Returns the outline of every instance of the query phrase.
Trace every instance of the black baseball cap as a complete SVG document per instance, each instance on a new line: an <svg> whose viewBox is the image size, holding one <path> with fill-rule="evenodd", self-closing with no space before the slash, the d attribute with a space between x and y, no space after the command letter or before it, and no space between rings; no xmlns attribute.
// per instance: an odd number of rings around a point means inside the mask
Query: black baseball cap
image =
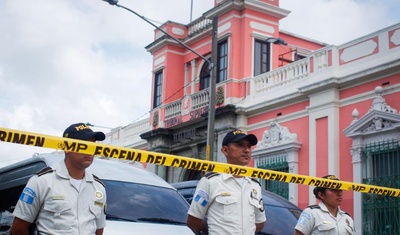
<svg viewBox="0 0 400 235"><path fill-rule="evenodd" d="M227 133L223 140L222 145L223 146L227 146L229 143L234 142L238 142L242 140L243 139L247 139L250 143L253 146L257 144L258 142L257 137L253 134L245 134L243 131L239 130L235 130Z"/></svg>
<svg viewBox="0 0 400 235"><path fill-rule="evenodd" d="M316 197L318 196L318 192L325 188L326 187L315 187L313 190L313 192ZM332 180L339 180L339 178L338 178L334 175L328 175L321 177L327 179Z"/></svg>
<svg viewBox="0 0 400 235"><path fill-rule="evenodd" d="M63 136L63 137L82 140L87 140L91 138L93 138L97 141L101 141L105 139L105 134L102 132L93 132L88 125L87 125L83 123L76 123L71 125L64 131Z"/></svg>

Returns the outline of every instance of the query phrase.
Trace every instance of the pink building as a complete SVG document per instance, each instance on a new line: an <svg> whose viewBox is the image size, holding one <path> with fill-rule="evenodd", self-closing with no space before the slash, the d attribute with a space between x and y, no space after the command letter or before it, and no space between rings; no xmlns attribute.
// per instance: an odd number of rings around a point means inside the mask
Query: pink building
<svg viewBox="0 0 400 235"><path fill-rule="evenodd" d="M205 159L207 134L215 134L213 161L225 162L225 158L220 151L222 139L227 132L237 128L256 135L260 143L253 149L254 167L270 169L304 175L321 177L328 174L336 174L341 180L399 188L400 184L400 102L395 100L400 99L400 23L338 46L328 45L279 30L279 20L288 16L289 12L279 7L279 0L243 0L221 1L215 0L215 7L204 13L202 17L187 25L168 21L160 27L193 49L205 58L211 60L212 38L212 18L218 16L216 78L216 96L215 133L207 133L207 117L208 112L210 71L206 61L157 30L153 42L145 48L153 55L153 84L150 119L138 124L143 127L140 132L129 130L135 123L109 133L107 141L131 147L201 159ZM358 234L397 234L400 230L398 213L400 209L400 199L391 197L379 197L375 195L349 191L345 191L342 208L354 216ZM309 186L261 180L263 187L282 195L302 208L317 203ZM148 168L171 182L198 179L202 174L194 169L169 168L149 164ZM132 141L133 133L143 139ZM275 43L271 40L280 38Z"/></svg>

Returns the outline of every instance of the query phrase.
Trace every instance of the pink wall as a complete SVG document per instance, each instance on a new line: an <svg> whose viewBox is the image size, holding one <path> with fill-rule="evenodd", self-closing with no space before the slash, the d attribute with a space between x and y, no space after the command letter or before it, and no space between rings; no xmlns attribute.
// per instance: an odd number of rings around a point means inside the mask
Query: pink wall
<svg viewBox="0 0 400 235"><path fill-rule="evenodd" d="M316 133L312 133L316 136L316 161L317 159L316 166L316 176L321 177L322 177L329 174L328 169L328 135L329 137L328 128L328 117L324 117L316 120Z"/></svg>
<svg viewBox="0 0 400 235"><path fill-rule="evenodd" d="M248 123L249 125L261 122L265 120L268 120L276 118L280 116L282 116L290 114L296 112L305 110L309 104L309 100L298 103L292 104L290 106L282 107L273 110L269 110L269 111L258 115L252 116L248 118Z"/></svg>

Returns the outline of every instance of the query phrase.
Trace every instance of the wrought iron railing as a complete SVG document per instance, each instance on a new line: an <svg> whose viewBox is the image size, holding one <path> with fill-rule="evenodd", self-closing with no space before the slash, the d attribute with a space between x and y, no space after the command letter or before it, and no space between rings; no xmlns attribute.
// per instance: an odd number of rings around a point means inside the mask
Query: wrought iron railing
<svg viewBox="0 0 400 235"><path fill-rule="evenodd" d="M365 176L362 183L367 184L382 186L393 188L400 188L400 149L398 140L389 140L370 144L363 149L364 171ZM389 235L400 234L400 198L396 197L374 195L372 194L363 194L362 200L363 232L364 235Z"/></svg>
<svg viewBox="0 0 400 235"><path fill-rule="evenodd" d="M285 156L278 156L274 157L270 157L266 159L260 160L257 164L257 168L263 169L267 169L282 172L289 172L288 162L286 161L287 157ZM265 188L269 191L273 192L287 199L289 198L289 184L285 182L275 181L277 180L271 181L273 180L269 181L265 181Z"/></svg>

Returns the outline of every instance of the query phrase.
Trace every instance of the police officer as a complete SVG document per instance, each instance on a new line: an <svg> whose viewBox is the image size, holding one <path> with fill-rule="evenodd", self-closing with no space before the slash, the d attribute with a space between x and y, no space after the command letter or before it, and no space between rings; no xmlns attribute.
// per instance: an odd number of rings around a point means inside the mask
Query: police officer
<svg viewBox="0 0 400 235"><path fill-rule="evenodd" d="M295 227L295 235L317 235L321 234L328 235L342 235L355 234L355 232L353 220L349 214L341 210L339 206L341 205L343 193L341 189L333 189L320 187L316 187L313 191L316 198L320 200L320 204L307 207L301 214ZM335 175L328 175L323 177L324 178L332 180L339 180Z"/></svg>
<svg viewBox="0 0 400 235"><path fill-rule="evenodd" d="M219 234L224 235L228 234L233 235L247 235L254 234L262 229L266 220L264 210L260 184L255 179L228 174L211 173L207 173L199 182L188 213L187 226L197 235L204 234L215 235ZM257 139L255 135L251 134L247 135L240 130L236 130L227 133L223 140L221 152L227 157L227 163L243 166L247 165L251 159L251 147L257 144ZM203 222L207 214L207 223Z"/></svg>
<svg viewBox="0 0 400 235"><path fill-rule="evenodd" d="M38 234L91 234L102 235L105 224L106 194L104 184L95 176L87 172L86 168L90 166L94 159L93 155L65 151L65 157L58 167L54 169L47 167L31 178L24 189L21 195L14 211L15 218L11 230L12 235L28 234L30 229L31 225L36 224ZM105 139L104 133L100 132L93 132L88 126L83 123L77 123L69 126L64 132L63 137L94 142Z"/></svg>

